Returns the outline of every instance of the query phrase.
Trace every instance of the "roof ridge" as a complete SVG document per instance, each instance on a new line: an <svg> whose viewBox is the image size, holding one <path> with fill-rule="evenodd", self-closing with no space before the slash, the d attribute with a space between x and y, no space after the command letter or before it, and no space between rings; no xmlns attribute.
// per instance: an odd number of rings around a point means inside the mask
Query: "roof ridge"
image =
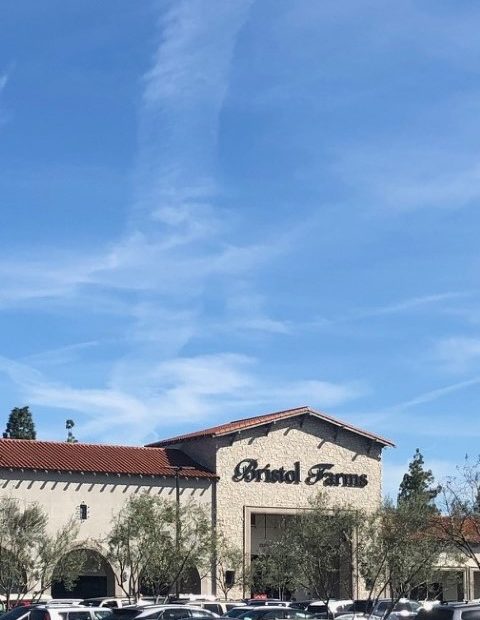
<svg viewBox="0 0 480 620"><path fill-rule="evenodd" d="M165 447L193 439L221 436L245 430L254 427L256 422L260 425L269 423L272 419L283 419L303 414L309 414L325 421L372 440L390 447L396 446L392 441L374 433L360 428L350 423L330 415L317 410L307 405L259 415L229 422L222 423L206 428L157 441L147 445L147 447Z"/></svg>

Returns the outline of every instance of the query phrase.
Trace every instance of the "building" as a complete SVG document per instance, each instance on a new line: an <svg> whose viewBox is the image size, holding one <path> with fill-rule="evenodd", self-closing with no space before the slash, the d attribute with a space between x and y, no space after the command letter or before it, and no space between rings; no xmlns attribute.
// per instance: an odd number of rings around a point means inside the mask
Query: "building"
<svg viewBox="0 0 480 620"><path fill-rule="evenodd" d="M112 518L132 494L146 492L180 501L192 499L205 505L211 514L212 522L222 529L231 541L243 547L247 560L260 553L267 540L275 535L276 523L281 515L288 515L307 507L309 500L320 488L328 493L332 506L345 503L368 510L378 508L382 498L382 450L394 445L391 441L309 408L303 407L236 421L193 433L163 440L146 447L115 446L20 440L0 440L0 487L2 495L15 498L24 503L39 502L49 515L49 527L56 530L73 514L81 521L81 533L78 546L87 549L94 559L77 584L78 594L91 596L121 594L114 578L114 569L105 560L102 542L110 528ZM190 590L205 594L213 593L212 579L192 574L190 580ZM357 575L352 575L353 595L362 595L362 586ZM52 596L63 596L62 583L52 587Z"/></svg>

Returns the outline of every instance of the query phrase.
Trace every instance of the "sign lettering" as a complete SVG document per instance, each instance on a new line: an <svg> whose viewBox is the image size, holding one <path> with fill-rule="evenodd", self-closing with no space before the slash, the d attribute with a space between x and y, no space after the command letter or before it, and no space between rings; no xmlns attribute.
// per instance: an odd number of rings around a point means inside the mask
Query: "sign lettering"
<svg viewBox="0 0 480 620"><path fill-rule="evenodd" d="M320 483L324 486L362 488L368 484L368 478L367 474L348 473L339 473L332 471L334 464L328 463L320 463L310 467L305 478L302 478L300 461L296 461L291 468L282 467L275 469L271 468L270 463L260 468L257 459L244 459L235 466L233 477L234 482L255 482L278 483L292 484L299 485L302 481L309 486Z"/></svg>

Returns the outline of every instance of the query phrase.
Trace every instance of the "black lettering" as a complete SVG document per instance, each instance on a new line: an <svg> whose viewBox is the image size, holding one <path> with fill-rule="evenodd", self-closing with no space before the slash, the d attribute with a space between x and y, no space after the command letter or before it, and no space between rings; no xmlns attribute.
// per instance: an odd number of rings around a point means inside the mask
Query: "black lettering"
<svg viewBox="0 0 480 620"><path fill-rule="evenodd" d="M256 470L258 466L258 461L254 459L245 459L236 465L234 472L233 479L234 481L239 482L239 481L252 482L256 477Z"/></svg>
<svg viewBox="0 0 480 620"><path fill-rule="evenodd" d="M280 474L279 470L272 470L271 475L271 482L274 483L279 482L280 480Z"/></svg>
<svg viewBox="0 0 480 620"><path fill-rule="evenodd" d="M358 478L358 486L362 488L365 487L368 483L368 479L367 474L361 474Z"/></svg>
<svg viewBox="0 0 480 620"><path fill-rule="evenodd" d="M318 464L313 466L309 469L307 477L305 481L306 485L311 485L315 484L324 478L326 471L332 468L334 464Z"/></svg>
<svg viewBox="0 0 480 620"><path fill-rule="evenodd" d="M295 477L296 473L295 470L290 470L285 473L285 481L287 484L291 484L295 482Z"/></svg>
<svg viewBox="0 0 480 620"><path fill-rule="evenodd" d="M324 481L323 482L324 486L335 486L335 476L333 473L327 472L324 475L323 479Z"/></svg>
<svg viewBox="0 0 480 620"><path fill-rule="evenodd" d="M284 481L285 483L285 469L286 468L282 467L278 470L279 474L279 482L283 483Z"/></svg>
<svg viewBox="0 0 480 620"><path fill-rule="evenodd" d="M294 463L295 477L294 483L297 484L299 484L301 480L300 467L300 462L298 461Z"/></svg>
<svg viewBox="0 0 480 620"><path fill-rule="evenodd" d="M341 481L343 478L344 474L340 473L334 475L334 483L333 481L334 486L339 486Z"/></svg>
<svg viewBox="0 0 480 620"><path fill-rule="evenodd" d="M270 468L270 464L267 464L264 468L263 470L265 475L265 482L270 483L271 481L271 473L272 473L269 468Z"/></svg>

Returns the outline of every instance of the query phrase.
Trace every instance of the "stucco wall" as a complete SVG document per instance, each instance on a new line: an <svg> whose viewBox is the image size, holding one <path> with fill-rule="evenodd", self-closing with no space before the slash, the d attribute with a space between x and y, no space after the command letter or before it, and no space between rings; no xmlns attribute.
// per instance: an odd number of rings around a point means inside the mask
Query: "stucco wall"
<svg viewBox="0 0 480 620"><path fill-rule="evenodd" d="M176 498L174 479L161 477L147 477L107 475L103 474L94 475L90 474L66 473L24 472L0 470L0 496L12 497L25 506L36 502L44 509L48 516L48 530L53 533L72 517L77 518L80 528L77 545L104 551L103 541L111 528L112 519L122 508L131 496L146 493L174 502ZM179 478L181 504L191 501L204 505L210 512L212 503L212 485L211 480ZM81 522L79 516L79 505L84 502L88 507L88 518ZM210 591L210 583L207 579L202 586L206 593Z"/></svg>

